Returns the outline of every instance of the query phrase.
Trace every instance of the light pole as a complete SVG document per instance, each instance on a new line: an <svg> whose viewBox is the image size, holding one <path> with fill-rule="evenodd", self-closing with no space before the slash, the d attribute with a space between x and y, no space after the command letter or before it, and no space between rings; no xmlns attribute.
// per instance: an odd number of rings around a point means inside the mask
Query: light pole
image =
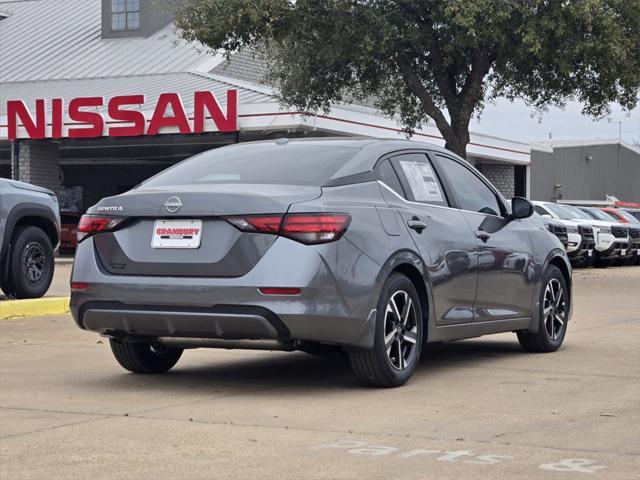
<svg viewBox="0 0 640 480"><path fill-rule="evenodd" d="M622 128L622 121L618 120L612 120L611 118L607 118L607 123L617 123L619 128L619 132L618 139L620 141L622 140L622 136L621 132Z"/></svg>

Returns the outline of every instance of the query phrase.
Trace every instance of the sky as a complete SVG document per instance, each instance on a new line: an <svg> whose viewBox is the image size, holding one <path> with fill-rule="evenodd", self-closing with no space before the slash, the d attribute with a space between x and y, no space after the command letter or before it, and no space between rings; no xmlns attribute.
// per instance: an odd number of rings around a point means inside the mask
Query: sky
<svg viewBox="0 0 640 480"><path fill-rule="evenodd" d="M535 111L520 101L512 102L505 99L498 99L495 104L486 105L480 119L473 118L470 125L471 131L527 142L543 141L554 140L581 140L604 139L618 139L620 126L617 122L622 122L621 135L623 141L630 144L640 142L640 106L630 112L625 112L617 105L612 106L612 110L609 116L611 124L605 119L596 122L591 118L581 114L581 106L578 102L569 103L564 110L556 108L540 115L531 116Z"/></svg>

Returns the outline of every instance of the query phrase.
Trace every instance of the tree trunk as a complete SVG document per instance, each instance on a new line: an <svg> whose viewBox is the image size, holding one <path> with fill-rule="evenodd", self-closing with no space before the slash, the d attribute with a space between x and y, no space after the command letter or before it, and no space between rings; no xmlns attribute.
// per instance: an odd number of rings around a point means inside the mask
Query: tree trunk
<svg viewBox="0 0 640 480"><path fill-rule="evenodd" d="M459 139L454 136L450 136L448 139L443 133L443 137L445 138L445 149L449 150L464 159L466 159L466 144Z"/></svg>
<svg viewBox="0 0 640 480"><path fill-rule="evenodd" d="M445 140L445 148L465 159L467 146L470 140L469 129L468 131L469 120L454 112L450 112L451 118L451 126L447 129L439 129Z"/></svg>

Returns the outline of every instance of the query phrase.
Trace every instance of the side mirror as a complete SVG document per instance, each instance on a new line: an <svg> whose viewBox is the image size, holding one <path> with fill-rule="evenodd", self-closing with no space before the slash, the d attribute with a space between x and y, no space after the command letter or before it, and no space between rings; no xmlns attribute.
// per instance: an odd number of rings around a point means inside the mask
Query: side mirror
<svg viewBox="0 0 640 480"><path fill-rule="evenodd" d="M522 197L512 197L512 219L521 219L530 217L534 211L534 206L526 199Z"/></svg>

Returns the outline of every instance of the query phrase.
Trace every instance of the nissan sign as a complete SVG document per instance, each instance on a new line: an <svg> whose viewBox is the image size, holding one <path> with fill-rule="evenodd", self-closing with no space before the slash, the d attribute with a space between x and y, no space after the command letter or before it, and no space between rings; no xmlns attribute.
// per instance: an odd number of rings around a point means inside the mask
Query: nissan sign
<svg viewBox="0 0 640 480"><path fill-rule="evenodd" d="M7 100L7 116L8 138L12 140L19 138L41 139L50 138L65 138L128 137L159 134L164 128L182 134L201 133L207 131L232 132L237 131L237 90L227 90L226 113L221 107L213 93L208 91L195 92L193 98L193 117L188 117L180 95L176 93L162 93L154 104L148 106L145 102L145 94L114 96L107 101L104 97L86 97L72 98L66 106L64 99L56 98L49 100L50 114L47 119L47 99L35 99L34 114L22 100ZM106 107L107 116L97 110ZM144 110L152 112L148 120Z"/></svg>

